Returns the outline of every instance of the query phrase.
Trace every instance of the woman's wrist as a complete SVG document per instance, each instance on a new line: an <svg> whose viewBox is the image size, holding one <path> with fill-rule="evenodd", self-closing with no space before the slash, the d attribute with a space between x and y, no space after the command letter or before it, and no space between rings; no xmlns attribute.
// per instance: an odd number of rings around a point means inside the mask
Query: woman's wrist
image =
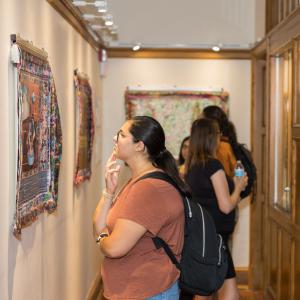
<svg viewBox="0 0 300 300"><path fill-rule="evenodd" d="M101 240L102 239L106 237L108 237L108 233L103 232L99 234L96 240L96 243L99 244Z"/></svg>
<svg viewBox="0 0 300 300"><path fill-rule="evenodd" d="M106 192L108 191L105 189L103 189L102 194L104 198L108 200L113 201L115 194L113 193Z"/></svg>
<svg viewBox="0 0 300 300"><path fill-rule="evenodd" d="M236 187L232 195L233 197L234 205L237 205L239 201L240 197L240 193L241 191L237 188Z"/></svg>

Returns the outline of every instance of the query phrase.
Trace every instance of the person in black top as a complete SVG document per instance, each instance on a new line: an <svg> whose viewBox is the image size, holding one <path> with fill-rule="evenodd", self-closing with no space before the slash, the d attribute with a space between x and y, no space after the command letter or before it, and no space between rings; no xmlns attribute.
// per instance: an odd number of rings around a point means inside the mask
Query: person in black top
<svg viewBox="0 0 300 300"><path fill-rule="evenodd" d="M186 168L187 172L185 176L186 183L189 185L194 200L200 203L203 207L207 209L215 221L217 232L221 234L226 244L229 235L233 232L235 223L235 208L240 198L241 191L246 187L248 179L246 175L238 179L234 177L233 179L227 176L221 163L216 158L216 153L218 145L220 141L220 130L216 121L209 119L202 118L193 122L191 130L189 152L186 164ZM229 266L225 282L218 292L218 300L232 300L239 299L239 295L235 278L236 276L234 267L229 249L227 247Z"/></svg>

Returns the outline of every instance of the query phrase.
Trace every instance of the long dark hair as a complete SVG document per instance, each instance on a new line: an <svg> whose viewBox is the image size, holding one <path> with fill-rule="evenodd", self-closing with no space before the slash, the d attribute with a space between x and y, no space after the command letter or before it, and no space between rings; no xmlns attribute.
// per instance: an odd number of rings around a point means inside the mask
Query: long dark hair
<svg viewBox="0 0 300 300"><path fill-rule="evenodd" d="M135 142L142 141L146 147L148 152L149 158L153 165L161 169L171 177L175 182L184 192L188 192L188 189L183 181L181 180L175 160L171 153L166 149L165 144L165 136L164 131L162 127L158 121L151 117L147 116L136 116L131 119L132 123L130 127L129 131L132 135Z"/></svg>
<svg viewBox="0 0 300 300"><path fill-rule="evenodd" d="M190 170L194 165L203 164L210 158L213 157L217 148L218 139L218 135L220 132L219 127L217 122L211 119L201 118L203 119L198 119L193 122L191 130L190 142L188 156L186 164L187 170Z"/></svg>
<svg viewBox="0 0 300 300"><path fill-rule="evenodd" d="M230 121L229 120L225 112L218 106L212 105L214 106L209 106L205 107L202 113L205 118L213 119L214 120L218 122L219 126L222 136L228 138L229 143L233 146L237 144L237 139L236 130L234 124Z"/></svg>
<svg viewBox="0 0 300 300"><path fill-rule="evenodd" d="M184 144L188 139L189 141L190 136L186 136L188 137L185 137L181 143L179 154L178 163L178 165L183 165L185 161L185 160L182 155L182 151Z"/></svg>

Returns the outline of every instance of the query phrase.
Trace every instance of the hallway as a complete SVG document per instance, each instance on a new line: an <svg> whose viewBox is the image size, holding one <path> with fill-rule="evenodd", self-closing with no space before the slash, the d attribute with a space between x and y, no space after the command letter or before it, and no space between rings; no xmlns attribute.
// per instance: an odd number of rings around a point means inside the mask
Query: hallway
<svg viewBox="0 0 300 300"><path fill-rule="evenodd" d="M0 207L0 300L93 300L102 298L101 267L103 255L95 241L92 225L93 216L105 184L105 163L115 146L113 138L126 119L136 114L152 114L161 120L167 133L166 147L177 159L180 139L190 134L190 121L201 116L201 110L214 100L222 107L237 128L238 140L252 151L258 178L254 196L239 203L239 216L232 241L232 254L237 273L240 299L300 300L300 15L300 0L192 1L100 0L25 0L0 0L1 31L0 68L1 96L0 117L3 122L0 129L1 145L0 163L3 175L0 181L1 196ZM120 187L131 176L125 164L120 173ZM79 73L83 78L81 88L86 87L87 105L79 89ZM100 3L107 4L107 13L100 12ZM49 88L44 87L47 73ZM106 25L113 18L116 24ZM85 113L81 120L83 105Z"/></svg>

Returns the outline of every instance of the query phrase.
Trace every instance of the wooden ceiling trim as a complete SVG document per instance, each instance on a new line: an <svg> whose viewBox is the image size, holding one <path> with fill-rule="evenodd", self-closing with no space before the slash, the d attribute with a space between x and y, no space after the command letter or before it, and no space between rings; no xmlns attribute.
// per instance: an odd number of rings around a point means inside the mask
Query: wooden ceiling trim
<svg viewBox="0 0 300 300"><path fill-rule="evenodd" d="M256 43L255 47L251 50L251 54L256 57L258 58L262 56L263 58L266 54L267 50L267 38L262 39L257 45Z"/></svg>
<svg viewBox="0 0 300 300"><path fill-rule="evenodd" d="M222 50L219 52L214 52L210 49L174 49L143 49L135 52L131 49L125 48L108 48L108 57L111 58L158 58L181 59L251 59L251 50Z"/></svg>
<svg viewBox="0 0 300 300"><path fill-rule="evenodd" d="M84 21L79 12L72 4L70 0L47 0L47 1L56 11L60 13L65 20L71 25L73 26L76 31L80 33L83 38L96 50L98 50L103 44L103 42L99 36L98 35L99 41L99 42L96 41L92 35L87 29Z"/></svg>

